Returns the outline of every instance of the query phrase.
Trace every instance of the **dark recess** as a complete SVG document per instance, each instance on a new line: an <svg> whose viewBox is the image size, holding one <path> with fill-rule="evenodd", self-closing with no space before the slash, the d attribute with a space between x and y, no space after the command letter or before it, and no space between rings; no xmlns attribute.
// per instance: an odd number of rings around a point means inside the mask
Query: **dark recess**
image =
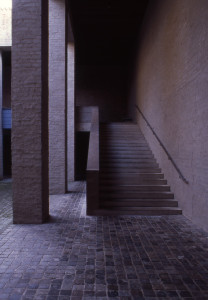
<svg viewBox="0 0 208 300"><path fill-rule="evenodd" d="M89 139L89 132L76 132L76 149L75 168L75 174L76 180L86 180L86 175L87 159L88 155Z"/></svg>
<svg viewBox="0 0 208 300"><path fill-rule="evenodd" d="M11 130L9 129L4 129L3 132L3 171L4 177L11 177Z"/></svg>

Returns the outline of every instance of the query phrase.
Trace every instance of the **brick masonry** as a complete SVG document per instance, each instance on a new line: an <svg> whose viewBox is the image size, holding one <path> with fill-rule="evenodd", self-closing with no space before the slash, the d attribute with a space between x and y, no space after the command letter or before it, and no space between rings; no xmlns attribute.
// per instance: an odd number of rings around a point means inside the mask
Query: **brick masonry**
<svg viewBox="0 0 208 300"><path fill-rule="evenodd" d="M2 112L3 96L2 83L3 83L2 79L3 74L2 65L2 54L0 50L0 181L3 177L3 137L2 120Z"/></svg>
<svg viewBox="0 0 208 300"><path fill-rule="evenodd" d="M35 0L13 0L13 33L12 38L13 42L12 55L12 101L13 119L12 142L12 163L14 223L42 223L48 216L48 151L47 140L48 104L47 87L48 83L47 70L48 53L47 44L48 29L47 28L47 1Z"/></svg>
<svg viewBox="0 0 208 300"><path fill-rule="evenodd" d="M141 128L155 155L185 215L195 223L208 231L208 208L207 201L208 187L207 183L208 173L208 157L207 153L208 145L208 124L207 120L208 106L207 96L208 92L208 55L208 2L204 0L198 1L194 0L174 1L170 0L164 1L160 0L156 1L152 0L145 20L138 54L137 101L142 111L162 141L189 182L188 186L182 181L156 140L142 119L138 117Z"/></svg>
<svg viewBox="0 0 208 300"><path fill-rule="evenodd" d="M70 19L68 16L68 23L67 25L68 29L68 33L67 56L67 180L70 181L74 181L75 177L75 49L73 33L71 28Z"/></svg>
<svg viewBox="0 0 208 300"><path fill-rule="evenodd" d="M66 29L65 6L65 0L50 0L49 3L49 186L50 194L56 194L65 193L66 189Z"/></svg>

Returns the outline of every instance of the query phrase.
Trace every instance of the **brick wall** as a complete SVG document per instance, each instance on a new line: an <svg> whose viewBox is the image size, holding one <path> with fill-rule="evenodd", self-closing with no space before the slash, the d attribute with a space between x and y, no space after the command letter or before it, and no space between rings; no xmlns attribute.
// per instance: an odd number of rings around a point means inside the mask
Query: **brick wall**
<svg viewBox="0 0 208 300"><path fill-rule="evenodd" d="M2 96L3 96L2 85L2 77L3 73L2 72L2 54L0 50L0 181L3 177L3 138L2 121L2 105L3 101Z"/></svg>
<svg viewBox="0 0 208 300"><path fill-rule="evenodd" d="M48 120L48 97L47 93L48 87L48 76L47 72L48 66L48 58L47 39L48 35L47 22L48 17L47 12L47 1L35 0L13 0L13 31L12 38L13 42L12 55L12 101L13 119L12 142L12 166L13 188L13 207L14 223L40 223L47 219L48 215L48 145L48 130L47 126Z"/></svg>
<svg viewBox="0 0 208 300"><path fill-rule="evenodd" d="M67 180L70 181L74 181L75 177L75 50L73 34L71 28L70 20L68 17L69 39L68 37L67 52L67 175Z"/></svg>
<svg viewBox="0 0 208 300"><path fill-rule="evenodd" d="M146 117L149 121L183 173L189 182L188 186L182 181L156 140L142 119L138 116L139 123L157 159L163 170L184 214L196 224L208 230L208 202L207 198L208 192L207 180L208 176L208 123L207 119L208 113L208 103L207 99L208 89L208 2L204 0L174 0L152 0L145 20L138 56L138 74L136 83L138 96L137 102Z"/></svg>
<svg viewBox="0 0 208 300"><path fill-rule="evenodd" d="M65 38L66 40L65 25L65 0L50 0L49 3L49 173L50 193L53 194L65 193L66 189L66 139L65 141L66 133L66 57L66 45Z"/></svg>

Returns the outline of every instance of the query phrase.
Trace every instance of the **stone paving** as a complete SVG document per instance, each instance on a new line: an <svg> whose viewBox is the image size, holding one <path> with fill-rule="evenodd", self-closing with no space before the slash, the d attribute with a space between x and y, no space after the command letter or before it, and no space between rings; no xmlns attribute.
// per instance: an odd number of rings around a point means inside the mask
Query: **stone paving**
<svg viewBox="0 0 208 300"><path fill-rule="evenodd" d="M6 227L10 224L12 224L12 184L10 179L6 179L8 180L0 181L0 234L3 232Z"/></svg>
<svg viewBox="0 0 208 300"><path fill-rule="evenodd" d="M198 229L182 216L145 217L136 216L128 217L86 217L85 210L85 183L81 182L74 185L69 194L50 197L50 209L51 219L49 223L41 225L13 225L11 217L11 183L0 183L0 207L2 216L0 222L0 300L7 299L11 300L28 299L44 300L114 299L208 299L208 234Z"/></svg>

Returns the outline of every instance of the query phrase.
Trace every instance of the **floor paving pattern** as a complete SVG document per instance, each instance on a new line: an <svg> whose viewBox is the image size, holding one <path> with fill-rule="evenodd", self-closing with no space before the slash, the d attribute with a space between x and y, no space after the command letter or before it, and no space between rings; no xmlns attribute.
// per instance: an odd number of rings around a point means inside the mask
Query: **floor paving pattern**
<svg viewBox="0 0 208 300"><path fill-rule="evenodd" d="M177 216L147 217L143 216L99 217L87 217L85 213L85 182L74 183L69 194L50 197L50 212L51 218L48 223L40 225L13 225L11 217L11 183L0 183L0 300L7 299L12 300L33 299L37 300L114 299L208 299L208 234L198 229L183 216Z"/></svg>

